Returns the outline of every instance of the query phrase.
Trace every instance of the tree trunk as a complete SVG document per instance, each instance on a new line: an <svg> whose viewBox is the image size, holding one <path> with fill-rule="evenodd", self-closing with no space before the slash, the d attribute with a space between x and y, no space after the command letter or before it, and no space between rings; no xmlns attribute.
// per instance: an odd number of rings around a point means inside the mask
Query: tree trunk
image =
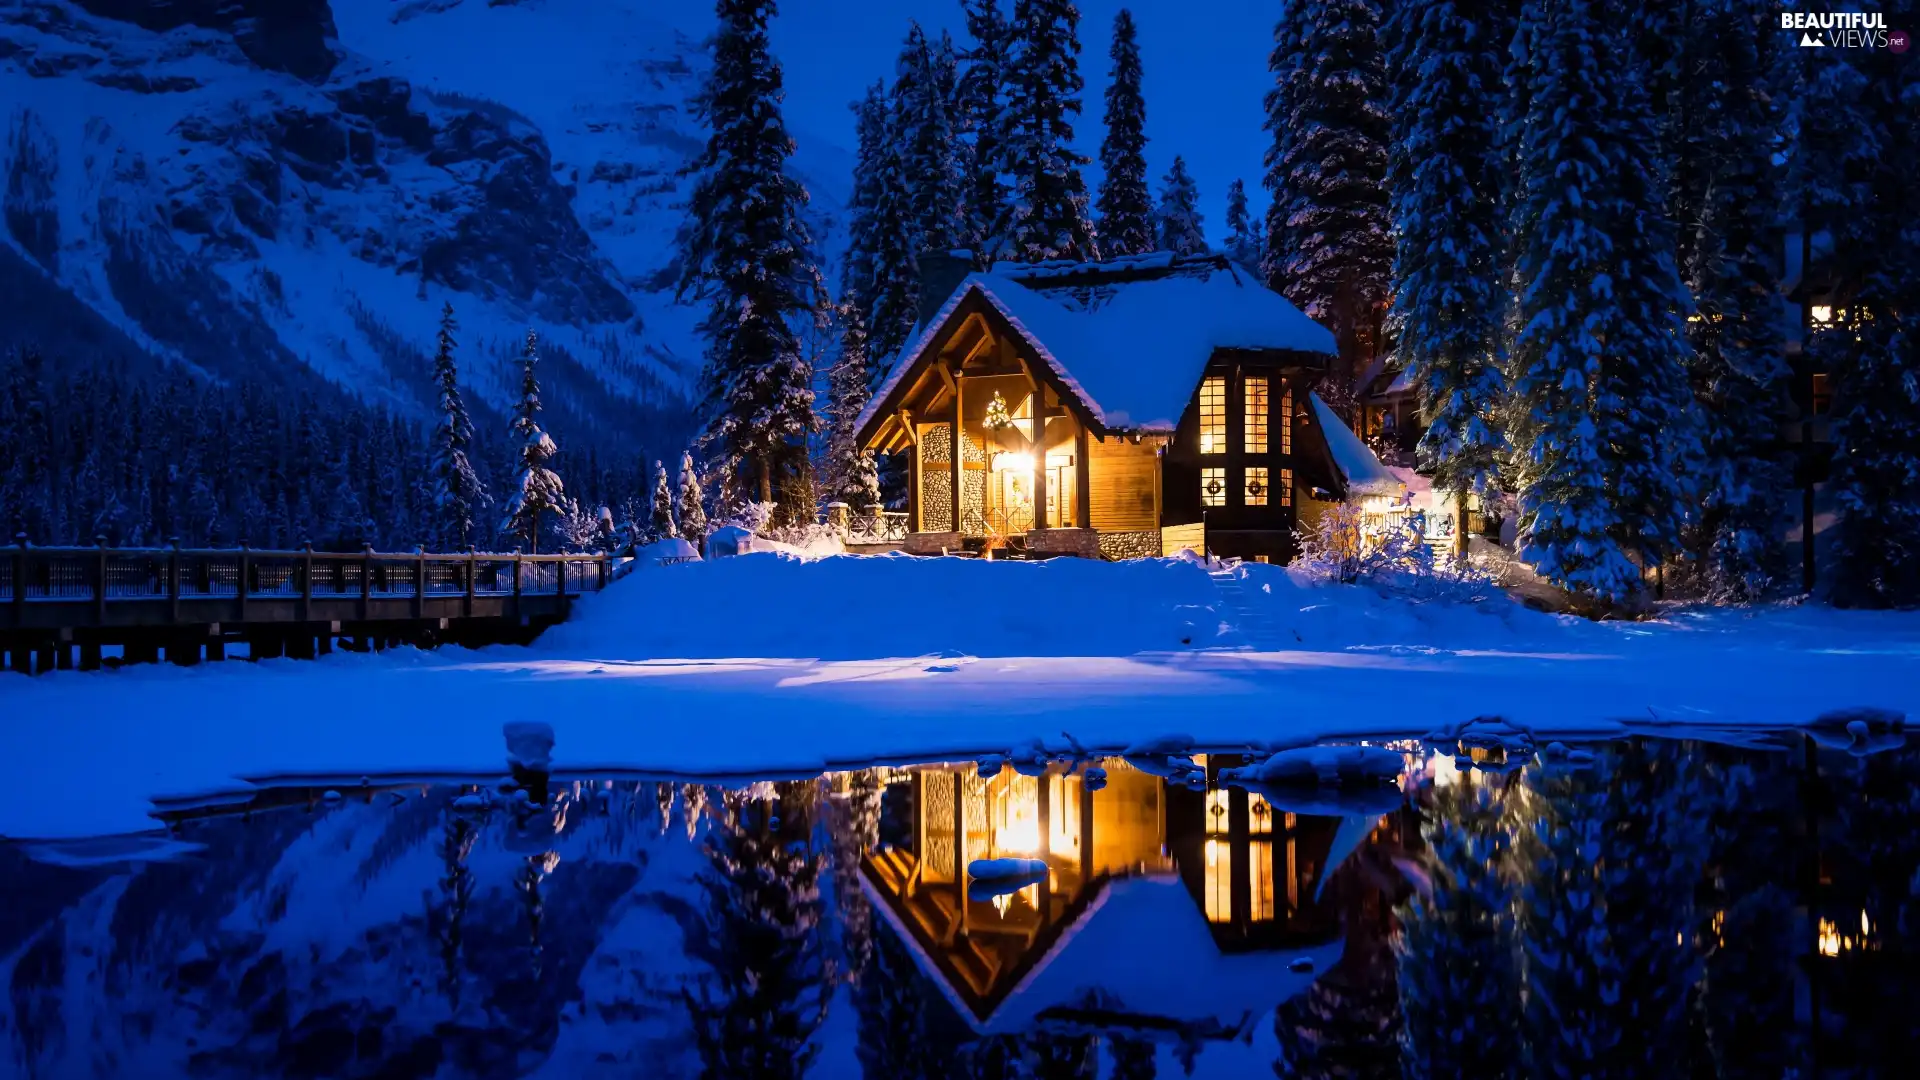
<svg viewBox="0 0 1920 1080"><path fill-rule="evenodd" d="M773 502L772 483L772 463L771 456L767 454L762 454L756 457L756 468L758 475L759 501L763 503L769 503Z"/></svg>
<svg viewBox="0 0 1920 1080"><path fill-rule="evenodd" d="M1455 554L1458 561L1463 562L1467 559L1469 548L1468 513L1468 492L1464 488L1456 492L1456 521Z"/></svg>

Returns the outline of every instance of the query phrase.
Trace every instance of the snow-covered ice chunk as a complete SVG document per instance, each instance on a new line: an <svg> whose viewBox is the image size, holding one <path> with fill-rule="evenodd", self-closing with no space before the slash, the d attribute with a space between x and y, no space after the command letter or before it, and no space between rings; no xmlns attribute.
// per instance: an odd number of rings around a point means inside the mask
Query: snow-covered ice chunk
<svg viewBox="0 0 1920 1080"><path fill-rule="evenodd" d="M1046 874L1048 869L1046 862L1037 859L1013 858L974 859L968 863L967 872L970 878L977 880L1033 879Z"/></svg>
<svg viewBox="0 0 1920 1080"><path fill-rule="evenodd" d="M1349 745L1345 746L1311 746L1282 751L1257 764L1221 770L1220 778L1223 783L1237 784L1324 785L1383 783L1398 777L1405 763L1401 753L1377 746Z"/></svg>
<svg viewBox="0 0 1920 1080"><path fill-rule="evenodd" d="M1122 750L1122 756L1131 757L1135 756L1154 757L1169 755L1177 755L1186 756L1190 753L1195 741L1191 735L1179 733L1162 735L1136 741Z"/></svg>
<svg viewBox="0 0 1920 1080"><path fill-rule="evenodd" d="M550 758L555 739L552 725L539 721L509 721L502 727L507 746L509 764L519 769L542 773L550 771Z"/></svg>

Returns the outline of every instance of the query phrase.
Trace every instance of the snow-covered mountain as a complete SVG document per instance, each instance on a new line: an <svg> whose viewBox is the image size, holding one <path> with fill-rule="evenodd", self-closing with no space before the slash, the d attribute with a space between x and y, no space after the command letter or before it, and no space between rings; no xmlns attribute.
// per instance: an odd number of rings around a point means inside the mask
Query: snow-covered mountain
<svg viewBox="0 0 1920 1080"><path fill-rule="evenodd" d="M428 398L424 357L442 301L452 301L462 324L469 383L495 406L509 400L508 360L528 325L547 340L549 392L617 431L623 405L677 406L698 372L697 310L674 303L674 232L681 219L682 168L704 138L688 107L704 65L695 13L643 0L0 0L0 97L12 105L0 166L6 176L4 243L0 243L0 319L62 360L164 357L227 379L244 373L293 386L307 369L375 400L410 407ZM803 133L797 168L813 194L816 235L834 249L850 160L844 152Z"/></svg>

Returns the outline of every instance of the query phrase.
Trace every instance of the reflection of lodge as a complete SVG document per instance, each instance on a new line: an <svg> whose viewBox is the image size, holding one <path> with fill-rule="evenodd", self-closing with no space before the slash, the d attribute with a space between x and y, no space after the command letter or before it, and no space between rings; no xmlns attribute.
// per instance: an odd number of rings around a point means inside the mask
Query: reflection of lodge
<svg viewBox="0 0 1920 1080"><path fill-rule="evenodd" d="M926 767L911 776L912 831L864 861L864 883L928 973L978 1031L995 1034L1019 1032L1037 1021L1122 1025L1199 1035L1232 1036L1339 960L1339 918L1316 895L1326 871L1371 825L1343 828L1341 818L1295 816L1241 790L1190 791L1113 760L1106 762L1109 784L1096 792L1059 764L1041 778L1006 772L984 781L969 767ZM997 858L1045 859L1046 876L1000 887L966 878L969 862Z"/></svg>

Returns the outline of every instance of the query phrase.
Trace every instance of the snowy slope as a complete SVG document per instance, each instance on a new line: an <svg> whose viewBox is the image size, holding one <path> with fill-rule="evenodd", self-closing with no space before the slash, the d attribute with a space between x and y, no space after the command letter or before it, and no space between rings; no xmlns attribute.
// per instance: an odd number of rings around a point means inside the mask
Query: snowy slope
<svg viewBox="0 0 1920 1080"><path fill-rule="evenodd" d="M3 259L19 260L151 352L225 376L306 367L375 398L406 405L424 396L418 363L443 301L452 301L462 322L470 382L495 405L508 401L507 358L527 325L540 330L561 363L555 392L610 414L629 403L683 400L698 369L697 314L671 298L682 167L701 144L699 122L686 111L704 62L695 26L666 24L647 0L414 0L9 0L0 27L0 99L11 103L0 165L8 177ZM846 156L810 137L801 161L825 249L834 248ZM39 330L48 352L62 351L57 328Z"/></svg>

